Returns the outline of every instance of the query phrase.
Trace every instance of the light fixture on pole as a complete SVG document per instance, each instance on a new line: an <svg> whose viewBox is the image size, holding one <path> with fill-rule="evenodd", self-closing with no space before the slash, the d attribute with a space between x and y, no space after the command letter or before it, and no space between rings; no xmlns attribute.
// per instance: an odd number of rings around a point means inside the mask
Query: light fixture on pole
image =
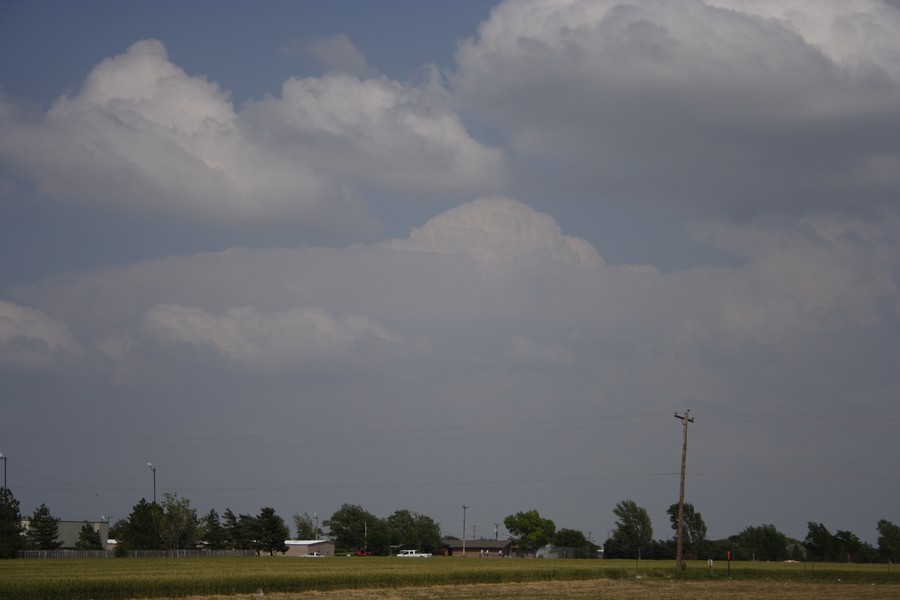
<svg viewBox="0 0 900 600"><path fill-rule="evenodd" d="M149 461L146 466L152 471L153 475L153 503L156 504L156 468Z"/></svg>
<svg viewBox="0 0 900 600"><path fill-rule="evenodd" d="M6 489L7 487L7 457L2 453L0 453L0 460L2 460L4 465L4 467L3 488Z"/></svg>

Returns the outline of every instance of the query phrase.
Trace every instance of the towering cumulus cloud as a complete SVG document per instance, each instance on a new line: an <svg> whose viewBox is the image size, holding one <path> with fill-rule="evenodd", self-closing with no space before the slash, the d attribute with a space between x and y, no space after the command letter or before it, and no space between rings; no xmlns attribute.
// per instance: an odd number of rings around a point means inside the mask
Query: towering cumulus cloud
<svg viewBox="0 0 900 600"><path fill-rule="evenodd" d="M153 39L133 44L124 54L105 60L92 70L76 94L59 98L45 114L28 117L8 100L0 100L0 158L16 167L18 175L32 181L43 196L59 201L99 203L123 212L151 213L202 221L271 221L289 218L324 230L362 228L368 220L359 190L362 186L403 194L419 193L424 190L471 191L493 189L504 176L503 154L474 140L448 106L436 72L419 88L378 77L362 79L336 71L321 78L292 78L284 84L281 98L265 97L236 112L227 93L203 77L189 75L169 60L164 45Z"/></svg>

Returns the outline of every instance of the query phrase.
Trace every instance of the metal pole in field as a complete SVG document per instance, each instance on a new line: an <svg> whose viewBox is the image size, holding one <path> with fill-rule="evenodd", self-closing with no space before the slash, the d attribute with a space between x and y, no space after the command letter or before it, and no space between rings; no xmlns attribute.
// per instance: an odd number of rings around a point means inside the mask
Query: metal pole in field
<svg viewBox="0 0 900 600"><path fill-rule="evenodd" d="M678 519L676 559L676 571L679 576L683 568L683 556L682 552L683 544L684 510L684 498L686 467L686 456L687 446L688 424L694 420L689 417L690 410L686 410L683 416L676 414L673 416L683 421L683 442L681 466Z"/></svg>

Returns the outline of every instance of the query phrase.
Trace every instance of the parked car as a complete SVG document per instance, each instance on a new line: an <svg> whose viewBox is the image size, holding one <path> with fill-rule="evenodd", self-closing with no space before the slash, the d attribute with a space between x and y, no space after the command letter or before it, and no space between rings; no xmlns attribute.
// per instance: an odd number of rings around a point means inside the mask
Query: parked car
<svg viewBox="0 0 900 600"><path fill-rule="evenodd" d="M355 552L352 554L355 556L373 556L373 552L366 550L359 550Z"/></svg>
<svg viewBox="0 0 900 600"><path fill-rule="evenodd" d="M305 555L302 555L302 557L323 557L325 556L317 552L312 552Z"/></svg>

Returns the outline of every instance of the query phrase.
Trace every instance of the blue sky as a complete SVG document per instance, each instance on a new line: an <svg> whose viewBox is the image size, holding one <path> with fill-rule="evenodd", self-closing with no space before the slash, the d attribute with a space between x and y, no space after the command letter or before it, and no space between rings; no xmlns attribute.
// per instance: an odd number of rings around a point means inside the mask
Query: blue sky
<svg viewBox="0 0 900 600"><path fill-rule="evenodd" d="M463 502L483 534L514 511L536 509L561 526L599 533L612 528L614 503L631 497L650 511L657 539L670 536L665 508L676 500L681 428L672 413L693 410L687 495L718 538L767 522L801 539L810 520L872 540L878 519L898 520L899 337L900 199L900 9L884 2L700 2L400 2L4 2L0 10L0 380L5 390L0 449L9 459L10 485L26 512L44 502L62 518L123 517L148 489L147 460L157 466L160 489L185 495L201 510L329 514L348 501L382 516L401 508L427 513L455 536Z"/></svg>

